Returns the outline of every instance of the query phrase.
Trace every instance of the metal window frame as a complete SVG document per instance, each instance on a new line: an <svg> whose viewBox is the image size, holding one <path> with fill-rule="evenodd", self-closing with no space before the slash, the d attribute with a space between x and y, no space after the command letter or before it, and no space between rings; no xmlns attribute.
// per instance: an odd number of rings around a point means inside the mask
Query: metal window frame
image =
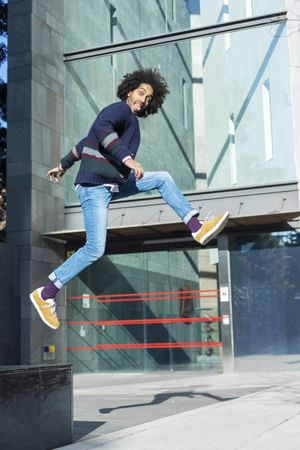
<svg viewBox="0 0 300 450"><path fill-rule="evenodd" d="M287 11L282 11L280 12L238 20L197 28L168 33L150 37L127 41L115 44L109 44L94 48L66 53L64 55L64 62L76 61L95 57L108 55L160 45L181 41L204 37L214 36L220 34L248 29L264 26L272 24L276 24L287 21Z"/></svg>

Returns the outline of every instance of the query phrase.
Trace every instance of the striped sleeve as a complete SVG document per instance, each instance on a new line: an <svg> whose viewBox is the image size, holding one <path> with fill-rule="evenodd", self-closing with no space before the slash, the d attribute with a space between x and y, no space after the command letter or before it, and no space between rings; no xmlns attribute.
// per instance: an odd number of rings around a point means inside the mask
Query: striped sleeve
<svg viewBox="0 0 300 450"><path fill-rule="evenodd" d="M124 102L120 102L111 105L104 109L98 116L92 127L94 135L97 139L100 145L108 152L121 162L126 158L131 156L128 149L119 137L117 130L126 128L127 122L132 113L129 107Z"/></svg>
<svg viewBox="0 0 300 450"><path fill-rule="evenodd" d="M129 151L125 145L123 143L116 132L112 132L103 130L99 133L100 141L101 145L121 162L130 155Z"/></svg>
<svg viewBox="0 0 300 450"><path fill-rule="evenodd" d="M81 159L83 149L85 140L87 138L83 138L79 143L74 146L66 156L61 159L60 163L61 167L65 170L69 169L75 162Z"/></svg>

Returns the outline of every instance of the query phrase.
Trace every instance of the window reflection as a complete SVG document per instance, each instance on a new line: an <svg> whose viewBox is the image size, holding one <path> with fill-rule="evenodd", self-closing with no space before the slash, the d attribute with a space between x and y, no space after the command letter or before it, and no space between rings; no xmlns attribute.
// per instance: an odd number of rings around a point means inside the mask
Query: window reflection
<svg viewBox="0 0 300 450"><path fill-rule="evenodd" d="M67 318L68 334L67 351L68 359L74 366L76 372L115 370L182 370L221 370L220 349L222 345L220 338L219 295L216 264L210 261L208 250L167 251L106 256L82 273L67 286Z"/></svg>
<svg viewBox="0 0 300 450"><path fill-rule="evenodd" d="M192 40L108 56L66 63L65 96L65 152L85 136L99 111L110 103L117 101L115 94L116 88L124 73L145 66L158 67L168 82L171 92L158 115L140 121L142 137L138 158L147 170L169 170L180 188L185 191L259 185L294 181L296 177L294 159L288 53L287 42L285 38L285 22L280 24L232 33L230 50L224 51L224 35ZM67 175L67 204L77 203L73 185L76 166Z"/></svg>
<svg viewBox="0 0 300 450"><path fill-rule="evenodd" d="M230 239L232 286L233 318L234 341L235 353L237 367L244 368L247 361L251 361L251 366L255 368L255 361L259 360L259 355L267 355L274 358L283 355L299 355L300 337L299 329L300 323L300 284L299 280L300 260L300 233L286 232L241 236ZM281 363L285 360L276 358L277 364ZM293 357L291 356L285 361L291 361Z"/></svg>

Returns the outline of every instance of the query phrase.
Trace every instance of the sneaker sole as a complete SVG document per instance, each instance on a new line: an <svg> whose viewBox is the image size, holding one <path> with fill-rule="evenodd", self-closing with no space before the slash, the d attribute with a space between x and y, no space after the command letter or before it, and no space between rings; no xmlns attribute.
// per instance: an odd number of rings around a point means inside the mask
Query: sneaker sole
<svg viewBox="0 0 300 450"><path fill-rule="evenodd" d="M30 293L30 299L32 303L39 315L39 316L44 323L49 327L56 330L57 329L60 327L55 327L46 321L40 310L40 309L35 300L32 293L31 295Z"/></svg>
<svg viewBox="0 0 300 450"><path fill-rule="evenodd" d="M229 218L229 212L227 212L223 217L221 221L220 221L205 235L199 240L199 243L203 246L205 245L223 230L227 223Z"/></svg>

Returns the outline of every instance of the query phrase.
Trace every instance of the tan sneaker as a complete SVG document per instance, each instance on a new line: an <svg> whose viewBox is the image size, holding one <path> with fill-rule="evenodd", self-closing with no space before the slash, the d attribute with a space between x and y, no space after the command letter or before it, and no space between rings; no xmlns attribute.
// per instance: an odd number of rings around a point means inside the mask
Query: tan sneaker
<svg viewBox="0 0 300 450"><path fill-rule="evenodd" d="M54 299L43 300L41 296L41 292L43 289L43 287L37 289L30 294L30 298L40 317L44 323L53 329L59 329L60 323L57 317L56 308L56 304Z"/></svg>
<svg viewBox="0 0 300 450"><path fill-rule="evenodd" d="M224 213L207 220L205 219L202 226L198 232L192 233L193 238L203 246L207 244L211 240L219 234L227 224L229 217L229 211Z"/></svg>

